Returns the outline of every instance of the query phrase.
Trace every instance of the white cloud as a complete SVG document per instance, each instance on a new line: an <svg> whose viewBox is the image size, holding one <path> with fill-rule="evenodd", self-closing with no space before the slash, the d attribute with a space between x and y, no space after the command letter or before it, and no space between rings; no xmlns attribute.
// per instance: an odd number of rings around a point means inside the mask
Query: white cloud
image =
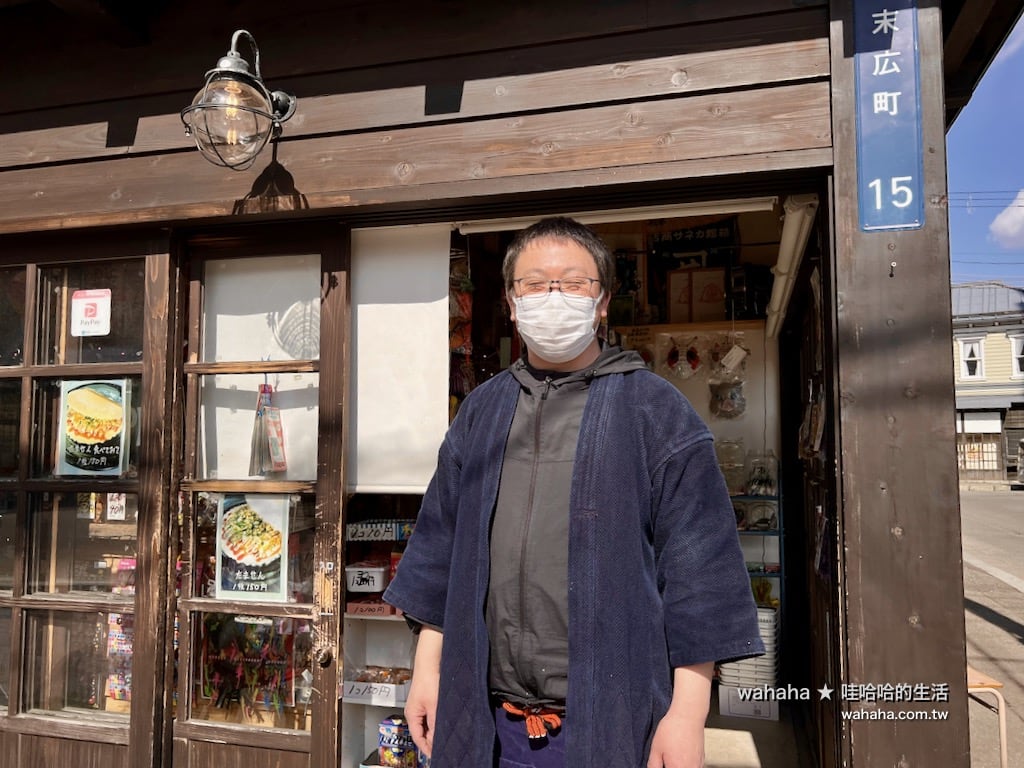
<svg viewBox="0 0 1024 768"><path fill-rule="evenodd" d="M1024 190L1020 190L1014 201L1006 208L998 214L989 226L989 231L998 244L1005 248L1024 248Z"/></svg>

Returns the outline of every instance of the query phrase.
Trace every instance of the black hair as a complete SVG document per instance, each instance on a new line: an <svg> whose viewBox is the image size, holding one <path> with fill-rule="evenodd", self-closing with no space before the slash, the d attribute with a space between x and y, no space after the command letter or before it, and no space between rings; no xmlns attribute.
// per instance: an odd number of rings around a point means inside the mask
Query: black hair
<svg viewBox="0 0 1024 768"><path fill-rule="evenodd" d="M539 240L569 241L578 244L593 257L602 289L607 293L611 288L615 272L614 259L606 244L593 230L572 218L559 216L541 219L527 228L519 232L506 251L502 267L502 275L507 291L512 289L515 267L518 257L527 246Z"/></svg>

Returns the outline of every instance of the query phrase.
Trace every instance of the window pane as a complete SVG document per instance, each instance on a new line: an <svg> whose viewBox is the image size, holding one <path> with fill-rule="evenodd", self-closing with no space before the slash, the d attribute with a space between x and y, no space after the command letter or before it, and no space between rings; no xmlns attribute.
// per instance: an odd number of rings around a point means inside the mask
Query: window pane
<svg viewBox="0 0 1024 768"><path fill-rule="evenodd" d="M12 621L11 619L12 613L10 609L0 608L0 658L9 659L11 652ZM0 663L0 709L7 709L9 705L10 671L9 664Z"/></svg>
<svg viewBox="0 0 1024 768"><path fill-rule="evenodd" d="M200 378L200 433L197 477L204 479L230 479L263 478L277 480L314 480L316 476L318 421L319 374L314 373L279 374L209 375ZM257 423L256 414L260 388L265 382L271 387L270 400L280 418L280 434L274 428L274 415L264 408L262 424ZM278 454L271 445L272 437L281 448Z"/></svg>
<svg viewBox="0 0 1024 768"><path fill-rule="evenodd" d="M195 719L288 729L309 730L311 722L310 702L312 693L312 624L309 620L216 613L196 615L194 634L196 646L193 656L195 663L190 715Z"/></svg>
<svg viewBox="0 0 1024 768"><path fill-rule="evenodd" d="M27 711L89 716L91 720L103 712L124 721L130 709L134 618L131 614L98 612L78 613L33 610L25 612L26 632L26 666L22 700Z"/></svg>
<svg viewBox="0 0 1024 768"><path fill-rule="evenodd" d="M16 537L16 495L11 492L0 492L0 591L11 591L13 587L14 568ZM0 656L0 667L6 666L2 660L8 657Z"/></svg>
<svg viewBox="0 0 1024 768"><path fill-rule="evenodd" d="M19 268L0 269L0 366L22 365L24 359L23 353L25 304L25 269Z"/></svg>
<svg viewBox="0 0 1024 768"><path fill-rule="evenodd" d="M65 364L107 362L132 362L141 360L144 312L144 259L86 263L41 269L39 273L39 301L36 361L41 364Z"/></svg>
<svg viewBox="0 0 1024 768"><path fill-rule="evenodd" d="M28 559L28 592L33 593L102 593L134 596L137 549L137 496L133 494L94 492L90 493L42 493L30 497L30 551Z"/></svg>
<svg viewBox="0 0 1024 768"><path fill-rule="evenodd" d="M314 496L293 495L288 497L287 518L288 535L283 548L284 562L284 578L287 584L286 597L287 602L312 603L314 527ZM196 561L194 594L199 597L217 597L217 516L222 513L233 495L202 492L195 495L196 545ZM222 542L220 555L229 559L221 562L221 595L227 597L232 587L231 578L237 565L230 561L226 546ZM259 510L261 498L274 501L282 497L273 495L248 494L244 496ZM282 569L278 563L275 568L259 570L273 576Z"/></svg>
<svg viewBox="0 0 1024 768"><path fill-rule="evenodd" d="M63 476L136 477L139 452L139 418L141 407L141 377L124 378L73 380L40 379L33 381L31 469L33 477Z"/></svg>
<svg viewBox="0 0 1024 768"><path fill-rule="evenodd" d="M319 359L320 291L320 260L317 254L208 261L205 270L201 360L205 362L310 359Z"/></svg>
<svg viewBox="0 0 1024 768"><path fill-rule="evenodd" d="M2 380L0 384L0 477L14 477L17 473L20 454L19 443L19 437L21 406L21 383L17 380Z"/></svg>

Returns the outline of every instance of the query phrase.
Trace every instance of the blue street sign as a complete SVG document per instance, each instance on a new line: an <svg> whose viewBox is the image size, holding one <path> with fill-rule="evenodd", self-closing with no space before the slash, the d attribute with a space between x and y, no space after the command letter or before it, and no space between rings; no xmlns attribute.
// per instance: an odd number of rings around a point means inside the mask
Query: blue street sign
<svg viewBox="0 0 1024 768"><path fill-rule="evenodd" d="M916 1L907 0L855 0L854 6L857 119L856 129L859 219L861 230L918 229L924 224L923 161Z"/></svg>

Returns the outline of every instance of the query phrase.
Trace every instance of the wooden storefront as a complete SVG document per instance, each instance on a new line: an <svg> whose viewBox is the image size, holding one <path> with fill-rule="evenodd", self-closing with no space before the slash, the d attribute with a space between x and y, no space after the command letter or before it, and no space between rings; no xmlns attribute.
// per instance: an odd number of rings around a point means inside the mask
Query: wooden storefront
<svg viewBox="0 0 1024 768"><path fill-rule="evenodd" d="M924 226L907 232L859 229L851 2L576 2L499 7L478 3L363 2L126 4L0 0L6 99L0 115L0 528L0 648L11 660L0 680L0 768L44 766L355 768L379 712L341 695L345 665L374 663L374 649L407 642L401 623L345 618L346 526L382 517L396 524L414 516L449 409L449 248L474 223L564 212L601 212L608 223L650 208L692 218L757 200L818 200L818 209L778 340L782 475L787 507L787 675L798 686L917 683L948 686L948 720L902 726L841 717L851 705L836 698L801 703L813 756L821 766L968 766L969 754L950 335L944 135L1023 7L1023 2L917 3L925 206ZM203 161L177 116L239 27L256 35L268 84L298 96L297 112L249 171L234 172ZM74 387L118 392L116 463L104 474L66 451ZM224 521L243 499L282 528L277 571L255 562L226 578L220 556ZM265 383L290 420L287 465L266 473L248 465L256 394ZM821 450L801 456L798 427L812 399L820 405Z"/></svg>

